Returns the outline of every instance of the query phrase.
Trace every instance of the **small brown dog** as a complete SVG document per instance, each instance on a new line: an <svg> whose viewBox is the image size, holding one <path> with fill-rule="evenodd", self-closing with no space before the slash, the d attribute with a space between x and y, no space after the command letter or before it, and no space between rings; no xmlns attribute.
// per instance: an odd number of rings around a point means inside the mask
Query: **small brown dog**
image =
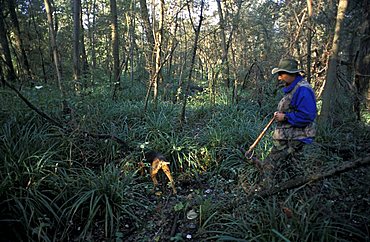
<svg viewBox="0 0 370 242"><path fill-rule="evenodd" d="M173 194L177 194L176 187L175 189L174 181L170 172L169 166L168 165L170 164L162 154L154 151L150 151L150 152L145 153L143 161L139 162L140 171L141 175L144 175L145 164L143 163L149 163L150 165L150 175L152 180L154 184L154 190L157 185L158 185L157 175L160 169L161 170L165 173L171 184L173 192Z"/></svg>

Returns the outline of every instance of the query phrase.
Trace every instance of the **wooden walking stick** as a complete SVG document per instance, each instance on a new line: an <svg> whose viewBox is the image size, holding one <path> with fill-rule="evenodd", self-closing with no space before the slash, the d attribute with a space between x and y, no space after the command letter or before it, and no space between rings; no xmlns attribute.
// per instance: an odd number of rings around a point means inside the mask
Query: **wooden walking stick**
<svg viewBox="0 0 370 242"><path fill-rule="evenodd" d="M252 145L249 147L248 151L245 152L245 157L248 157L246 158L251 159L253 155L254 154L250 155L250 154L252 151L262 138L270 126L271 126L275 119L275 117L272 117L272 118L263 130L259 135Z"/></svg>

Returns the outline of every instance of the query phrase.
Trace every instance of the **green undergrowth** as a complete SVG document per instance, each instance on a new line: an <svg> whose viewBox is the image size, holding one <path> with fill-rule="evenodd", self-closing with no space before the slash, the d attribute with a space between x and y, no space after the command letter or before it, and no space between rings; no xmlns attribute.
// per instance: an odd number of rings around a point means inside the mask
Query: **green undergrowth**
<svg viewBox="0 0 370 242"><path fill-rule="evenodd" d="M248 149L271 118L277 98L269 95L262 101L245 93L241 94L237 104L231 104L226 93L218 93L213 104L207 90L189 97L185 123L180 123L181 103L159 100L157 108L149 101L148 111L144 112L144 88L123 86L116 99L112 100L112 87L108 84L83 90L68 97L69 112L62 112L59 96L54 87L45 85L43 89L25 89L21 92L30 102L61 125L53 125L31 109L10 90L4 89L0 91L1 106L0 149L1 158L0 171L1 222L0 236L9 241L99 241L106 240L127 241L137 232L147 229L147 240L159 239L177 241L186 240L186 215L189 209L194 209L198 214L192 236L193 241L361 241L369 239L368 227L369 223L368 213L362 209L366 204L366 190L369 184L368 173L360 170L358 176L351 173L264 199L245 197L246 189L258 180L259 172L246 159L241 148ZM334 168L338 164L368 155L369 128L367 122L346 124L330 130L321 128L315 143L305 149L304 168L307 175ZM183 224L177 230L185 229L171 238L148 227L148 221L158 210L158 201L152 199L150 179L142 179L137 173L137 163L142 159L143 151L155 150L164 154L171 162L170 167L179 190L179 195L167 204L170 221L175 210ZM267 155L271 146L271 128L255 149L255 156L262 159ZM242 197L241 204L226 211L221 208ZM358 185L347 190L348 184L358 181ZM343 199L342 194L358 202ZM117 137L126 144L119 143L112 137Z"/></svg>

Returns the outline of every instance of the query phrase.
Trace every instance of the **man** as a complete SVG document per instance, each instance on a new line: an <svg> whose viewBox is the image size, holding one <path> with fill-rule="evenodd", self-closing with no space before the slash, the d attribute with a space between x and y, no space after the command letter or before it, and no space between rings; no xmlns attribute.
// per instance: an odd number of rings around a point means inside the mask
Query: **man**
<svg viewBox="0 0 370 242"><path fill-rule="evenodd" d="M311 85L299 74L304 70L298 69L298 61L291 59L284 59L280 61L278 66L272 70L272 74L278 74L278 80L283 82L284 86L282 90L284 94L278 105L277 112L273 113L277 124L273 134L274 145L270 153L264 161L265 174L269 179L274 177L279 180L293 177L297 175L301 172L299 159L302 154L304 145L312 143L315 136L315 129L314 122L317 112L315 95Z"/></svg>

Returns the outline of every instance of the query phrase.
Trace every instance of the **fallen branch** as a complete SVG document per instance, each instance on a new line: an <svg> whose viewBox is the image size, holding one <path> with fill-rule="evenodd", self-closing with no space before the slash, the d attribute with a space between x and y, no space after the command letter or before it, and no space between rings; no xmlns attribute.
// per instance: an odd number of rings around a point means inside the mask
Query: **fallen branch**
<svg viewBox="0 0 370 242"><path fill-rule="evenodd" d="M253 191L245 197L232 200L223 207L222 211L229 211L246 203L250 202L249 198L258 197L264 198L266 197L278 194L278 193L289 190L319 181L323 179L332 177L361 167L366 166L370 164L370 155L353 161L347 162L336 168L325 171L311 175L307 176L301 176L281 183L271 188L259 190L260 191Z"/></svg>
<svg viewBox="0 0 370 242"><path fill-rule="evenodd" d="M110 139L115 141L121 145L127 150L129 149L129 147L126 142L114 135L106 134L99 134L91 133L84 131L79 132L86 136L94 138L103 139Z"/></svg>
<svg viewBox="0 0 370 242"><path fill-rule="evenodd" d="M45 113L39 109L35 106L17 90L14 86L10 84L5 80L4 81L5 85L15 92L18 96L25 104L42 117L54 125L62 129L63 129L63 127L60 123L53 119Z"/></svg>
<svg viewBox="0 0 370 242"><path fill-rule="evenodd" d="M46 120L59 128L65 133L71 133L76 131L65 127L59 122L55 120L48 115L46 113L39 109L34 105L24 96L12 85L6 81L4 80L5 85L15 92L20 99L30 108ZM84 131L80 131L79 133L85 136L101 139L111 139L122 145L125 149L129 148L126 142L114 135L106 134L97 134L91 133Z"/></svg>
<svg viewBox="0 0 370 242"><path fill-rule="evenodd" d="M356 169L360 167L365 166L370 164L370 156L366 156L368 157L361 158L351 162L347 162L337 168L326 171L319 173L307 176L301 176L287 181L279 184L279 185L269 189L261 190L251 194L252 195L263 197L274 195L280 192L292 189L311 183L316 182L320 180L338 175L351 170Z"/></svg>

